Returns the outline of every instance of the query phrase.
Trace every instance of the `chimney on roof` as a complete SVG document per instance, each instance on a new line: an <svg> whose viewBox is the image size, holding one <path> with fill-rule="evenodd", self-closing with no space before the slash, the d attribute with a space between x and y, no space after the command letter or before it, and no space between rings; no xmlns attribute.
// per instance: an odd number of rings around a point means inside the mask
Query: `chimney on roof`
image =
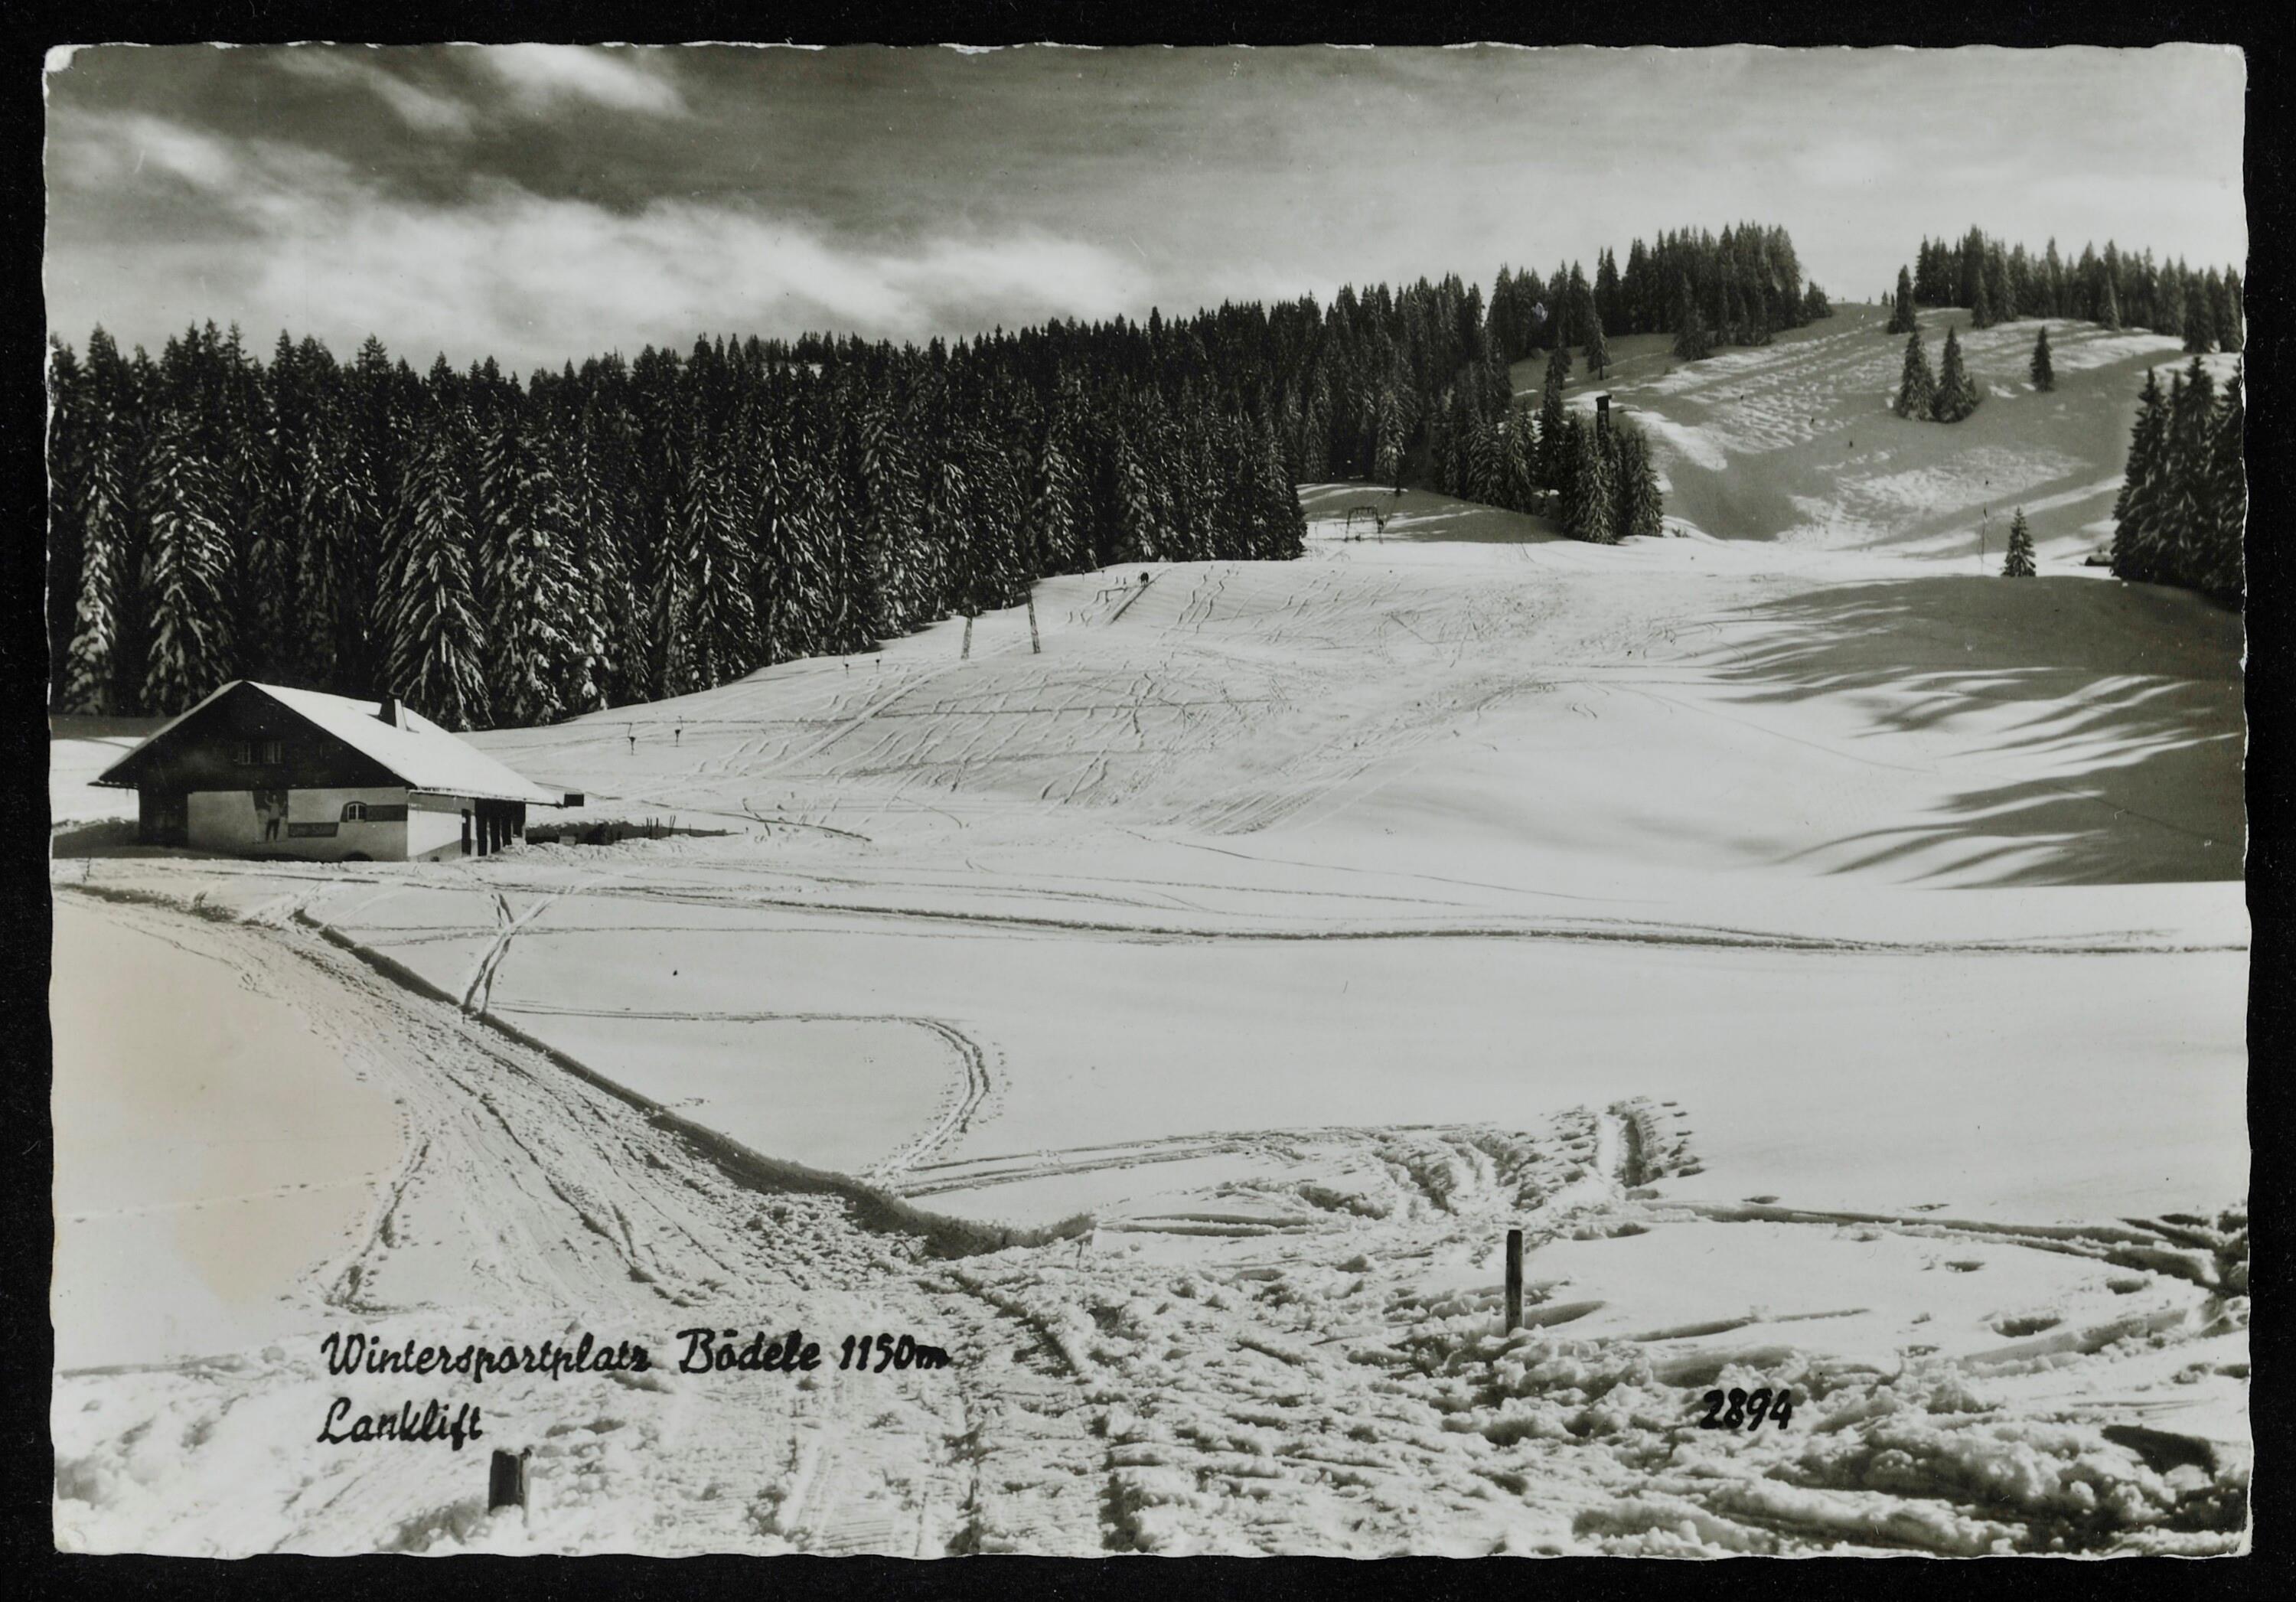
<svg viewBox="0 0 2296 1602"><path fill-rule="evenodd" d="M403 727L398 699L393 694L384 694L380 698L376 715L380 720L395 728Z"/></svg>

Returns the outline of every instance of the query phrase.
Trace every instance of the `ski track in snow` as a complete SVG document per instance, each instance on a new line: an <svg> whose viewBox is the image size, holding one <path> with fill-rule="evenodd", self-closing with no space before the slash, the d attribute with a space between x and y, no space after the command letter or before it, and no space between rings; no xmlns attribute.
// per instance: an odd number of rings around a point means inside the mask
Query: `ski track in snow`
<svg viewBox="0 0 2296 1602"><path fill-rule="evenodd" d="M412 995L311 937L116 904L110 912L190 943L291 994L401 1097L410 1128L407 1162L378 1196L365 1232L312 1280L324 1302L390 1338L499 1338L504 1328L667 1329L673 1321L829 1330L905 1325L942 1338L960 1360L946 1376L845 1376L808 1387L660 1373L641 1382L494 1380L489 1410L549 1419L534 1466L548 1500L517 1526L481 1513L475 1462L445 1497L434 1459L405 1451L310 1459L266 1450L280 1397L317 1404L332 1388L302 1350L186 1362L140 1376L61 1376L59 1417L82 1395L136 1419L110 1443L60 1442L58 1526L67 1543L102 1546L107 1518L152 1522L165 1550L725 1549L893 1552L1198 1550L1788 1549L1832 1543L1949 1551L2132 1533L2097 1510L2108 1488L2167 1550L2222 1529L2237 1487L2220 1474L2157 1471L2107 1440L2108 1423L2030 1417L1986 1401L1980 1389L2085 1355L2141 1363L2166 1340L2204 1360L2237 1335L2244 1244L2196 1220L2045 1229L1971 1220L1668 1204L1661 1187L1700 1164L1683 1111L1629 1097L1517 1133L1487 1126L1275 1130L1122 1150L909 1166L914 1190L1020 1182L1053 1165L1157 1163L1224 1147L1268 1160L1192 1204L1109 1221L1115 1236L1217 1241L1214 1256L1166 1262L1085 1241L931 1267L898 1238L858 1236L825 1197L759 1195L671 1133L454 1008ZM1865 1310L1750 1310L1577 1338L1607 1303L1539 1277L1539 1256L1561 1245L1772 1224L1824 1235L2075 1256L2128 1271L2138 1304L2112 1319L1998 1320L2010 1340L1903 1368L1800 1358L1787 1331ZM1739 1375L1798 1383L1810 1434L1756 1440L1728 1462L1704 1461L1692 1393ZM1529 1328L1496 1332L1496 1243L1511 1224L1530 1237ZM271 1482L139 1473L148 1453L251 1450L261 1439ZM1909 1465L1881 1483L1838 1443L1866 1428ZM487 1312L439 1301L441 1261L489 1288ZM2002 1518L1994 1462L2016 1465L2027 1522ZM2170 1428L2129 1440L2187 1442Z"/></svg>

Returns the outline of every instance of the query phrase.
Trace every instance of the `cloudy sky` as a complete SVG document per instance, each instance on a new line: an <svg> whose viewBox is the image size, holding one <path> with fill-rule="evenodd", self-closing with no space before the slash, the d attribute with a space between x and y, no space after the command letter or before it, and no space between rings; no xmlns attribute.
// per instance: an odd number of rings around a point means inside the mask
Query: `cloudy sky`
<svg viewBox="0 0 2296 1602"><path fill-rule="evenodd" d="M99 321L123 341L156 344L193 320L237 321L265 346L282 325L348 351L370 331L417 364L492 354L516 368L714 332L785 334L822 328L896 339L1334 290L1341 283L1456 273L1487 283L1502 261L1548 267L1668 227L1751 218L1785 225L1808 272L1841 297L1873 299L1924 234L1958 234L1972 224L2035 246L2104 239L2210 263L2244 262L2243 60L2226 50L2046 51L1010 50L317 46L95 48L50 61L46 280L51 326L76 344Z"/></svg>

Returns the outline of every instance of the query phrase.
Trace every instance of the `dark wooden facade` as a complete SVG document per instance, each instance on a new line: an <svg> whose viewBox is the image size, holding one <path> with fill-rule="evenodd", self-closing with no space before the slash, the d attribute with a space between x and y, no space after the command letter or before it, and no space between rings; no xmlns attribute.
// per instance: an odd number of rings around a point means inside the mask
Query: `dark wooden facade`
<svg viewBox="0 0 2296 1602"><path fill-rule="evenodd" d="M415 790L383 764L250 684L241 683L126 757L105 776L108 783L135 785L138 794L138 840L146 844L180 847L191 843L193 793L293 793L396 790L392 801L365 803L364 817L405 820L408 812L460 814L460 855L487 855L524 838L527 803ZM290 830L321 829L332 834L333 825L294 825Z"/></svg>
<svg viewBox="0 0 2296 1602"><path fill-rule="evenodd" d="M120 762L111 777L135 785L139 795L139 838L148 844L184 844L188 795L192 791L317 789L393 785L400 781L378 761L306 720L250 685L242 683Z"/></svg>

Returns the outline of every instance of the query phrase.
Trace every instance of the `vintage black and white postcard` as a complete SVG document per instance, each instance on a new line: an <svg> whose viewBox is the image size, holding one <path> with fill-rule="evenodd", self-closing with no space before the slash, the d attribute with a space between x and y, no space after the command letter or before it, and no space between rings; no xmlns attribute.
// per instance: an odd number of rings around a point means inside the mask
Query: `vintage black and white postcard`
<svg viewBox="0 0 2296 1602"><path fill-rule="evenodd" d="M87 1553L2226 1554L2248 1546L2250 1466L2243 637L2244 56L2223 45L2011 50L87 45L45 62L55 1546Z"/></svg>

